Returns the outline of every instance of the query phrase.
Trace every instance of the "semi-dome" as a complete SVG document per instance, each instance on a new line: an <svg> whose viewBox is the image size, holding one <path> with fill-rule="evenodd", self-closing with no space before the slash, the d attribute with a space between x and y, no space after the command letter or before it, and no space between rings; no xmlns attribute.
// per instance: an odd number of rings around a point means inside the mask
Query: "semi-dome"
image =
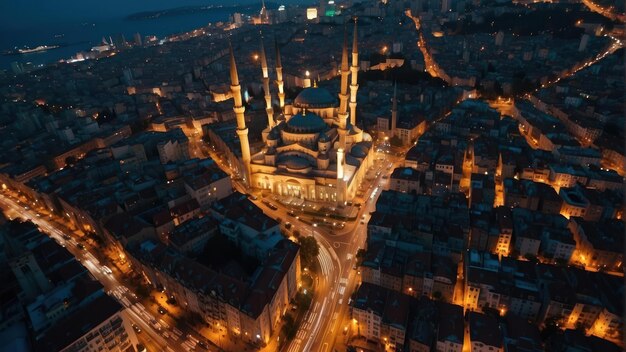
<svg viewBox="0 0 626 352"><path fill-rule="evenodd" d="M310 87L302 90L294 100L294 106L298 108L327 108L336 106L337 102L336 98L327 90L323 88L314 87Z"/></svg>
<svg viewBox="0 0 626 352"><path fill-rule="evenodd" d="M312 113L305 113L303 114L297 114L291 117L288 122L285 131L293 133L316 133L321 132L327 129L327 126L323 119L317 115Z"/></svg>
<svg viewBox="0 0 626 352"><path fill-rule="evenodd" d="M297 157L287 157L283 162L288 168L297 170L306 168L310 166L310 165L307 159Z"/></svg>

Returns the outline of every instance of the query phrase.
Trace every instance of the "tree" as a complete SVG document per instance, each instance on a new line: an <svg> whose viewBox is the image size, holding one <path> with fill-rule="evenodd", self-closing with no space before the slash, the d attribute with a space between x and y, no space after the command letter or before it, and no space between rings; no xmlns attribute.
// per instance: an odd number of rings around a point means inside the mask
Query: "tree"
<svg viewBox="0 0 626 352"><path fill-rule="evenodd" d="M67 165L71 167L75 165L77 161L77 158L74 156L68 156L65 160L66 165Z"/></svg>
<svg viewBox="0 0 626 352"><path fill-rule="evenodd" d="M365 257L366 251L365 249L359 249L356 254L357 264L357 265L361 265L362 262Z"/></svg>
<svg viewBox="0 0 626 352"><path fill-rule="evenodd" d="M555 260L555 264L559 266L563 267L567 266L568 261L562 258L556 258Z"/></svg>
<svg viewBox="0 0 626 352"><path fill-rule="evenodd" d="M301 246L300 253L303 267L312 267L314 263L315 259L319 253L319 246L315 238L311 236L305 237L300 237L299 241Z"/></svg>
<svg viewBox="0 0 626 352"><path fill-rule="evenodd" d="M294 338L297 332L298 328L295 324L294 318L290 314L286 314L283 318L284 322L283 328L282 329L285 336L288 340L290 340Z"/></svg>
<svg viewBox="0 0 626 352"><path fill-rule="evenodd" d="M136 287L135 293L140 297L142 298L146 298L149 296L151 291L149 286L139 283Z"/></svg>
<svg viewBox="0 0 626 352"><path fill-rule="evenodd" d="M525 258L530 261L535 263L538 262L538 258L532 254L528 253L524 255L524 259Z"/></svg>
<svg viewBox="0 0 626 352"><path fill-rule="evenodd" d="M559 330L559 323L562 319L562 317L558 316L551 316L553 317L548 317L544 322L544 327L541 331L541 337L543 341L547 340L554 334Z"/></svg>
<svg viewBox="0 0 626 352"><path fill-rule="evenodd" d="M443 299L442 293L439 291L435 291L432 295L433 299L435 300L442 301Z"/></svg>
<svg viewBox="0 0 626 352"><path fill-rule="evenodd" d="M402 140L397 136L393 136L390 140L390 144L395 147L401 147L402 145Z"/></svg>

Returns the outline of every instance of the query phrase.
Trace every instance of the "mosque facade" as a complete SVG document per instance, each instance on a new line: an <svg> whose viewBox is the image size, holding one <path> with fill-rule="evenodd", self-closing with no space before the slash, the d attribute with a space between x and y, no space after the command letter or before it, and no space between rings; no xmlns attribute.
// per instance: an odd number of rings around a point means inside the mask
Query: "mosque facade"
<svg viewBox="0 0 626 352"><path fill-rule="evenodd" d="M353 39L351 65L348 60L347 34L344 38L340 71L341 78L338 96L315 84L301 91L293 101L286 104L279 48L276 44L275 52L277 93L280 111L274 112L265 50L261 41L261 68L268 126L261 132L264 144L260 151L251 156L243 107L234 54L231 47L230 58L231 89L237 123L237 133L241 146L241 161L244 172L243 179L250 188L269 191L273 194L310 200L341 203L351 201L355 196L368 168L373 164L375 156L372 138L356 126L358 58L357 35L357 25L355 20Z"/></svg>

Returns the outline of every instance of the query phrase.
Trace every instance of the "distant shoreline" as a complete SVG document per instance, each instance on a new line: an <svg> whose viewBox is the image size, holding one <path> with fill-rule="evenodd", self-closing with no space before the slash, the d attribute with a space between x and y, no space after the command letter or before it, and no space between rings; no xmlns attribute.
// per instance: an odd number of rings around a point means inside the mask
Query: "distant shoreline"
<svg viewBox="0 0 626 352"><path fill-rule="evenodd" d="M236 12L247 12L255 9L253 5L231 5L227 6L219 5L187 6L163 10L153 11L146 11L134 13L124 17L124 20L134 21L151 20L167 17L173 17L202 12L211 12L215 10L223 10L227 9Z"/></svg>

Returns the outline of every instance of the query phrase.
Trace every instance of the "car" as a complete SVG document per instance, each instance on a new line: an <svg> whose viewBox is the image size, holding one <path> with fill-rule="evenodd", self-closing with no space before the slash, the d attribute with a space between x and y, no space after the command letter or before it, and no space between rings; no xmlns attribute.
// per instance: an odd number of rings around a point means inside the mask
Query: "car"
<svg viewBox="0 0 626 352"><path fill-rule="evenodd" d="M199 341L197 345L206 350L208 350L208 346L207 345L204 341Z"/></svg>
<svg viewBox="0 0 626 352"><path fill-rule="evenodd" d="M257 200L258 198L257 196L250 194L248 194L248 198L252 200Z"/></svg>
<svg viewBox="0 0 626 352"><path fill-rule="evenodd" d="M134 329L136 333L141 333L141 331L142 331L140 327L135 324L132 324L132 328Z"/></svg>
<svg viewBox="0 0 626 352"><path fill-rule="evenodd" d="M163 315L166 314L167 311L163 307L159 306L158 308L158 312Z"/></svg>
<svg viewBox="0 0 626 352"><path fill-rule="evenodd" d="M294 211L290 211L286 213L288 214L287 215L292 217L296 216L295 215Z"/></svg>
<svg viewBox="0 0 626 352"><path fill-rule="evenodd" d="M63 239L68 240L72 239L71 238L69 235L65 234L62 235Z"/></svg>
<svg viewBox="0 0 626 352"><path fill-rule="evenodd" d="M297 309L297 305L292 305L291 308L292 311L295 311Z"/></svg>
<svg viewBox="0 0 626 352"><path fill-rule="evenodd" d="M77 246L79 249L84 250L87 248L81 243L78 243Z"/></svg>
<svg viewBox="0 0 626 352"><path fill-rule="evenodd" d="M292 226L290 222L286 222L285 224L285 228L288 229L290 229Z"/></svg>

